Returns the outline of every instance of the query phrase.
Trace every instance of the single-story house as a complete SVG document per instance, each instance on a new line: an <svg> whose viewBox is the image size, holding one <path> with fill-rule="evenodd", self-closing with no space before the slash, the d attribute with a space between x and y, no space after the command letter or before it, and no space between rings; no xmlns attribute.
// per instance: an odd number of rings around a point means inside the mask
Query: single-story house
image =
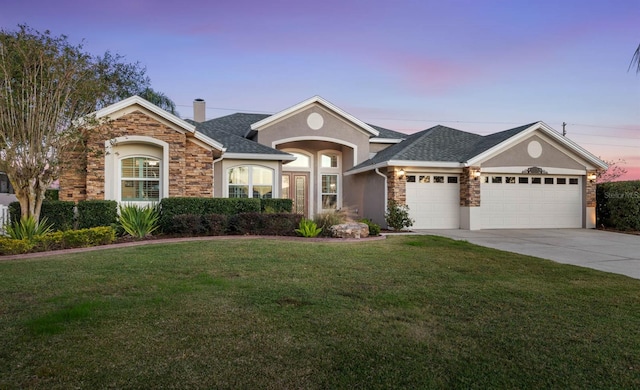
<svg viewBox="0 0 640 390"><path fill-rule="evenodd" d="M106 199L144 204L175 196L291 198L296 212L311 217L319 213L348 207L359 216L385 225L384 216L389 199L408 205L410 215L415 221L413 228L432 229L547 228L593 228L595 224L595 173L608 167L604 162L542 122L535 122L507 130L483 136L439 125L410 135L365 123L319 96L313 97L272 115L241 113L205 120L205 101L194 100L194 120L183 120L135 96L98 111L96 117L110 119L111 127L99 127L89 130L87 144L93 152L71 156L77 169L65 169L60 180L60 200Z"/></svg>

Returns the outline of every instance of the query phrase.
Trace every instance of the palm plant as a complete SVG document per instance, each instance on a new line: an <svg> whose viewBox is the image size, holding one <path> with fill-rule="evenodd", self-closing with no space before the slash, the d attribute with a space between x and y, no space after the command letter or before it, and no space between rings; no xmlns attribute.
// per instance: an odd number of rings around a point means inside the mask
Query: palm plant
<svg viewBox="0 0 640 390"><path fill-rule="evenodd" d="M119 212L118 222L122 227L126 233L136 238L142 238L150 236L159 228L159 215L157 207L151 206L142 207L134 204L129 204L127 205L120 205Z"/></svg>
<svg viewBox="0 0 640 390"><path fill-rule="evenodd" d="M28 216L24 216L19 220L7 225L5 229L10 238L20 240L25 240L32 241L34 237L46 234L52 231L52 224L48 224L46 216L39 221L32 215Z"/></svg>

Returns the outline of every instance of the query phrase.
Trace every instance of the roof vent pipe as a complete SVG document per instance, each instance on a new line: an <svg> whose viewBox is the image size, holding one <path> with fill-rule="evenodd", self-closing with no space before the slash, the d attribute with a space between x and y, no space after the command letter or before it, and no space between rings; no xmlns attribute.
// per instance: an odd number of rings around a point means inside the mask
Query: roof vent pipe
<svg viewBox="0 0 640 390"><path fill-rule="evenodd" d="M206 105L205 100L198 98L193 101L193 118L195 122L200 123L205 121L206 119Z"/></svg>

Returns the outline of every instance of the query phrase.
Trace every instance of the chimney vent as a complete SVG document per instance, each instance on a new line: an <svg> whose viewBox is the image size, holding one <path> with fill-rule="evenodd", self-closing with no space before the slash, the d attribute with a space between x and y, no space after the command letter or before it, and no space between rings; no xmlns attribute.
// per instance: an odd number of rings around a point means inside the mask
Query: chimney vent
<svg viewBox="0 0 640 390"><path fill-rule="evenodd" d="M193 109L194 115L193 117L195 122L200 123L205 121L206 119L206 105L205 100L198 98L194 100L193 105Z"/></svg>

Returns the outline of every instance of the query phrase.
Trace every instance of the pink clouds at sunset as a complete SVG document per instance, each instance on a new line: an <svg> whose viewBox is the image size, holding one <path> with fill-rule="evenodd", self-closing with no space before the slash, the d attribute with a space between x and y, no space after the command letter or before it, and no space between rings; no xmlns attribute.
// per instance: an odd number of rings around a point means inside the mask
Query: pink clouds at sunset
<svg viewBox="0 0 640 390"><path fill-rule="evenodd" d="M195 1L179 3L165 0L61 1L28 0L5 3L0 12L0 28L11 30L20 24L69 36L71 42L85 41L85 48L98 55L109 50L146 66L152 85L175 101L182 117L191 116L191 103L195 97L207 100L209 117L229 114L232 109L250 112L276 112L318 94L366 122L409 133L440 123L463 130L485 134L541 120L561 132L564 121L570 138L595 155L610 161L624 158L628 172L624 179L640 179L640 74L628 70L632 56L639 43L640 2L636 0L587 1L581 0L493 0L415 1L351 0Z"/></svg>

